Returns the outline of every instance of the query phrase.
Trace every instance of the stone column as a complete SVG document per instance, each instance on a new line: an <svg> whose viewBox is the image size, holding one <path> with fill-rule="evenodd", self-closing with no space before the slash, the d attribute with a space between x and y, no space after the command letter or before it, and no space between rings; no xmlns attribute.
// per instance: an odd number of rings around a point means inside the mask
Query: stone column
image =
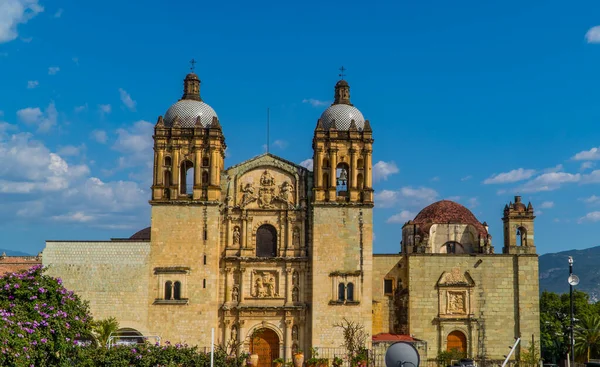
<svg viewBox="0 0 600 367"><path fill-rule="evenodd" d="M225 301L226 303L231 302L232 281L231 274L233 269L229 268L225 268Z"/></svg>
<svg viewBox="0 0 600 367"><path fill-rule="evenodd" d="M200 149L196 148L195 152L194 165L194 180L193 185L194 187L202 185L201 181L202 153Z"/></svg>
<svg viewBox="0 0 600 367"><path fill-rule="evenodd" d="M315 186L318 188L322 188L323 187L322 172L322 168L323 152L322 148L316 148L315 161L313 161L313 170L316 177L314 177L315 182Z"/></svg>
<svg viewBox="0 0 600 367"><path fill-rule="evenodd" d="M173 147L173 152L171 172L172 177L171 182L174 187L175 195L171 195L171 199L178 198L180 190L179 185L180 164L179 153L179 146ZM173 193L173 191L170 192Z"/></svg>
<svg viewBox="0 0 600 367"><path fill-rule="evenodd" d="M336 178L337 172L337 149L335 148L331 148L330 151L330 183L330 189L333 189L334 193L336 191L337 183L337 176Z"/></svg>
<svg viewBox="0 0 600 367"><path fill-rule="evenodd" d="M245 292L244 279L244 275L246 271L246 268L240 268L239 281L239 296L238 294L239 299L238 304L241 304L243 301L244 296L246 291ZM244 334L241 334L241 329L239 335L241 336Z"/></svg>
<svg viewBox="0 0 600 367"><path fill-rule="evenodd" d="M163 149L159 148L158 149L156 156L157 161L155 165L156 173L155 171L156 181L156 185L163 185L163 159L164 161L163 154Z"/></svg>
<svg viewBox="0 0 600 367"><path fill-rule="evenodd" d="M210 159L210 185L213 186L217 186L217 175L218 169L217 158L216 154L217 152L214 147L211 146Z"/></svg>
<svg viewBox="0 0 600 367"><path fill-rule="evenodd" d="M287 268L285 269L286 273L286 289L285 304L292 304L292 290L293 286L292 281L292 277L293 269L291 268Z"/></svg>
<svg viewBox="0 0 600 367"><path fill-rule="evenodd" d="M372 188L372 151L369 147L366 150L365 169L364 167L365 175L365 187L368 188Z"/></svg>
<svg viewBox="0 0 600 367"><path fill-rule="evenodd" d="M357 188L357 164L356 149L352 148L350 150L350 170L348 179L350 180L348 187L355 189Z"/></svg>
<svg viewBox="0 0 600 367"><path fill-rule="evenodd" d="M286 327L285 328L285 346L284 350L285 360L290 362L292 358L291 351L293 343L292 336L292 331L293 323L291 319L286 319L285 322Z"/></svg>
<svg viewBox="0 0 600 367"><path fill-rule="evenodd" d="M294 222L294 218L288 217L287 216L286 225L286 250L293 249L293 235L292 237L293 232ZM287 257L287 252L286 255Z"/></svg>
<svg viewBox="0 0 600 367"><path fill-rule="evenodd" d="M226 346L231 337L231 321L229 320L225 320L223 321L224 327L224 333L223 338L224 336L223 343Z"/></svg>
<svg viewBox="0 0 600 367"><path fill-rule="evenodd" d="M248 219L247 215L244 215L243 213L242 218L241 238L240 244L243 249L247 248L247 223Z"/></svg>

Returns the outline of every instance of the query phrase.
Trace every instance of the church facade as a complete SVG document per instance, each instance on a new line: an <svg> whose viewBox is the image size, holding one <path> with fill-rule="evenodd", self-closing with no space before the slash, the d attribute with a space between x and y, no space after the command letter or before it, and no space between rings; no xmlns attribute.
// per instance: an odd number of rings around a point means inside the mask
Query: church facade
<svg viewBox="0 0 600 367"><path fill-rule="evenodd" d="M117 317L123 329L139 336L203 346L210 345L212 328L217 342L224 345L233 341L270 359L281 357L289 360L294 350L338 348L343 344L342 330L334 325L345 318L362 325L369 336L380 334L405 334L426 342L425 354L433 359L440 351L456 348L471 357L500 359L515 337L539 339L538 268L533 232L534 214L531 204L525 206L518 197L504 209L504 247L496 255L486 223L480 223L467 208L447 200L430 205L402 227L401 252L391 255L373 254L373 223L374 191L372 187L373 132L370 123L350 101L350 86L342 79L335 86L334 103L323 112L315 127L313 141L313 171L268 153L226 169L225 164L225 124L221 124L215 111L200 96L200 79L193 72L185 77L183 97L158 118L154 133L154 163L151 208L151 226L126 239L103 241L47 241L42 260L51 275L60 276L66 285L88 300L95 318Z"/></svg>

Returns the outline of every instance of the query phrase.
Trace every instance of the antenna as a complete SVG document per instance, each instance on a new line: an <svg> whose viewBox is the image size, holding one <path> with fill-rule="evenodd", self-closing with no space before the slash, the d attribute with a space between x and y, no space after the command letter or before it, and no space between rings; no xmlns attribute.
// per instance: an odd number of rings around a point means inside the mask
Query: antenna
<svg viewBox="0 0 600 367"><path fill-rule="evenodd" d="M269 149L270 133L270 108L267 108L267 146L267 153L269 153Z"/></svg>
<svg viewBox="0 0 600 367"><path fill-rule="evenodd" d="M386 352L385 357L385 363L387 367L419 367L420 361L420 357L415 347L411 344L407 342L396 342L389 347Z"/></svg>

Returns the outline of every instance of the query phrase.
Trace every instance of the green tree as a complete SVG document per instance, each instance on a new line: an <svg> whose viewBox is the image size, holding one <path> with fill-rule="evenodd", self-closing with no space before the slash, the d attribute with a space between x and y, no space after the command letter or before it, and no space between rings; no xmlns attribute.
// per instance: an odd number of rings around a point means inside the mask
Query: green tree
<svg viewBox="0 0 600 367"><path fill-rule="evenodd" d="M597 314L585 314L578 322L574 330L576 354L579 355L584 355L587 363L594 352L597 353L600 343L600 316Z"/></svg>
<svg viewBox="0 0 600 367"><path fill-rule="evenodd" d="M119 324L115 317L111 317L106 319L101 320L93 322L93 331L94 335L100 346L105 347L107 346L110 336L119 329Z"/></svg>

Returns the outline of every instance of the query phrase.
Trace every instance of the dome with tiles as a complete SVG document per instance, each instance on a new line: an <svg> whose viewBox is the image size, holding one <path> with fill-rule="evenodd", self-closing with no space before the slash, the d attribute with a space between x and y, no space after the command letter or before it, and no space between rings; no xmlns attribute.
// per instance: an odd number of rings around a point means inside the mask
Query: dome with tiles
<svg viewBox="0 0 600 367"><path fill-rule="evenodd" d="M329 130L334 124L336 129L346 131L350 129L353 119L357 129L357 130L362 131L365 125L365 119L361 111L352 105L350 101L350 86L344 79L337 82L335 88L334 103L323 112L320 118L321 124L325 130Z"/></svg>
<svg viewBox="0 0 600 367"><path fill-rule="evenodd" d="M474 214L468 209L462 205L452 201L446 200L441 200L430 205L421 210L414 219L413 223L424 227L428 227L433 224L462 224L471 225L475 227L479 233L487 235L487 231L484 225L478 221Z"/></svg>
<svg viewBox="0 0 600 367"><path fill-rule="evenodd" d="M196 123L199 117L202 127L206 128L211 126L214 118L218 118L217 114L211 106L204 102L200 96L200 81L198 77L195 73L189 73L184 80L184 92L183 97L169 108L165 114L164 119L164 123L165 127L172 127L176 117L177 117L182 128L191 128L196 127Z"/></svg>

